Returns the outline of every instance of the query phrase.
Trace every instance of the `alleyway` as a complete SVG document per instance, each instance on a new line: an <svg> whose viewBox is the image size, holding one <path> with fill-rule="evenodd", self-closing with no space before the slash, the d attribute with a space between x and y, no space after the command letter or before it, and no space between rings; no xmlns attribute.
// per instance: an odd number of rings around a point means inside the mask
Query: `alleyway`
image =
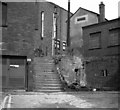
<svg viewBox="0 0 120 110"><path fill-rule="evenodd" d="M55 92L51 93L33 92L17 92L10 94L8 99L7 100L5 104L5 107L10 108L118 108L118 99L119 97L118 92L73 92Z"/></svg>

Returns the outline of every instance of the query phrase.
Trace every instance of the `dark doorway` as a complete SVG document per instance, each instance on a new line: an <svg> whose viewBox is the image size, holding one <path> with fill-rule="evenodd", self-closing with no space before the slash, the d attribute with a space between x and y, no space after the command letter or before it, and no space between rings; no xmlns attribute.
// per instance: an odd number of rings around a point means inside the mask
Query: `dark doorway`
<svg viewBox="0 0 120 110"><path fill-rule="evenodd" d="M26 75L27 77L26 73L27 75L26 71L27 73L26 69L27 65L26 67L27 61L27 57L25 56L14 56L6 55L2 55L1 59L2 61L2 88L5 89L25 89L26 87Z"/></svg>

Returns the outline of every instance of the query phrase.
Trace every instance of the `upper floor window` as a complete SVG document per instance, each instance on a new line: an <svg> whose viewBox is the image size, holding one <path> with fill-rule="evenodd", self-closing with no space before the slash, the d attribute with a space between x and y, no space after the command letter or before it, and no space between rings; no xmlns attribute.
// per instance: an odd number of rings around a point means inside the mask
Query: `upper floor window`
<svg viewBox="0 0 120 110"><path fill-rule="evenodd" d="M120 45L119 40L119 36L120 28L117 28L109 30L108 44L108 48L110 46L115 46Z"/></svg>
<svg viewBox="0 0 120 110"><path fill-rule="evenodd" d="M5 26L7 26L7 3L3 2L1 2L0 5L0 7L2 11L0 13L2 16L1 24L0 25L4 27Z"/></svg>
<svg viewBox="0 0 120 110"><path fill-rule="evenodd" d="M75 24L83 23L84 22L88 21L88 15L85 15L77 17L75 19Z"/></svg>
<svg viewBox="0 0 120 110"><path fill-rule="evenodd" d="M56 30L57 21L57 17L56 19L54 12L53 14L53 38L56 38L56 34L57 28Z"/></svg>
<svg viewBox="0 0 120 110"><path fill-rule="evenodd" d="M63 41L63 51L65 51L66 47L66 43L67 42Z"/></svg>
<svg viewBox="0 0 120 110"><path fill-rule="evenodd" d="M58 39L56 40L55 38L55 49L57 47L58 50L60 50L60 40Z"/></svg>
<svg viewBox="0 0 120 110"><path fill-rule="evenodd" d="M101 46L101 32L97 32L95 33L90 33L89 42L89 49L99 49Z"/></svg>
<svg viewBox="0 0 120 110"><path fill-rule="evenodd" d="M44 20L45 16L44 15L44 11L42 11L41 14L41 36L43 40L44 34Z"/></svg>
<svg viewBox="0 0 120 110"><path fill-rule="evenodd" d="M6 43L4 42L0 42L0 50L6 50L7 46L6 48Z"/></svg>

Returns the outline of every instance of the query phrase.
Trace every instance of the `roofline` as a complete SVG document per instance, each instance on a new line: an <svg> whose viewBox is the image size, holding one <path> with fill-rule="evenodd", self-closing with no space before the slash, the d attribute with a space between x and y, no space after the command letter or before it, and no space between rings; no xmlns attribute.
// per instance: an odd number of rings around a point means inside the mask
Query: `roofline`
<svg viewBox="0 0 120 110"><path fill-rule="evenodd" d="M81 7L79 7L75 13L70 17L70 19L77 13L79 9L82 9L90 12L99 16L99 14L91 11L83 8Z"/></svg>
<svg viewBox="0 0 120 110"><path fill-rule="evenodd" d="M81 7L79 7L75 13L70 17L70 19L77 13L79 9L82 9L92 13L97 15L99 18L100 14L97 13L86 9ZM109 20L105 18L106 22L107 21ZM67 20L66 21L67 23Z"/></svg>
<svg viewBox="0 0 120 110"><path fill-rule="evenodd" d="M110 22L120 21L120 17L118 18L114 18L116 19L109 20L102 22L90 25L82 27L83 29L87 28L98 25L106 24Z"/></svg>
<svg viewBox="0 0 120 110"><path fill-rule="evenodd" d="M63 9L63 10L68 12L69 11L60 6L52 2L47 1L49 2L47 3L52 3L50 4L55 5L60 8ZM73 13L71 11L70 13L73 15Z"/></svg>

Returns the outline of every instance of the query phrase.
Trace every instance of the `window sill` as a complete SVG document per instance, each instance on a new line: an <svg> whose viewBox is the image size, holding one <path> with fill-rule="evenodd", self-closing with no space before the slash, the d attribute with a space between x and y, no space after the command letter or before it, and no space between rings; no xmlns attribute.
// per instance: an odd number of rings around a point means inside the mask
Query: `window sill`
<svg viewBox="0 0 120 110"><path fill-rule="evenodd" d="M120 44L116 45L112 45L106 47L108 48L116 47L120 46Z"/></svg>
<svg viewBox="0 0 120 110"><path fill-rule="evenodd" d="M90 48L87 50L97 50L102 48L99 47L97 48Z"/></svg>
<svg viewBox="0 0 120 110"><path fill-rule="evenodd" d="M0 27L4 27L7 28L9 26L7 25L4 25L0 26Z"/></svg>

